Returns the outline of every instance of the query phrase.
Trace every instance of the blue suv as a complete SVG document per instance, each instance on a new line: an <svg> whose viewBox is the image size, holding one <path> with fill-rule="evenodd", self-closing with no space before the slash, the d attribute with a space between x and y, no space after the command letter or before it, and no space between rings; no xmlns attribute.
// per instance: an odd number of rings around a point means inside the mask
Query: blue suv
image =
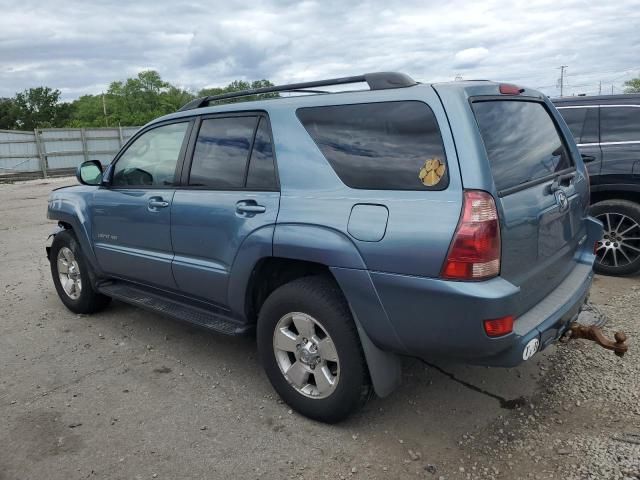
<svg viewBox="0 0 640 480"><path fill-rule="evenodd" d="M104 307L113 298L225 334L238 335L256 331L260 359L275 390L293 408L307 416L331 423L345 418L373 393L386 396L400 383L400 356L448 358L481 365L515 366L558 339L577 316L590 290L595 245L602 235L602 224L588 216L589 184L585 167L567 126L548 99L538 91L484 80L421 85L402 73L381 73L266 88L198 99L142 128L105 168L97 161L84 162L78 170L79 185L52 191L48 205L48 218L59 221L48 254L55 286L63 303L74 313L92 313ZM298 95L241 103L224 103L242 96L295 91ZM330 93L321 87L365 83L366 89Z"/></svg>

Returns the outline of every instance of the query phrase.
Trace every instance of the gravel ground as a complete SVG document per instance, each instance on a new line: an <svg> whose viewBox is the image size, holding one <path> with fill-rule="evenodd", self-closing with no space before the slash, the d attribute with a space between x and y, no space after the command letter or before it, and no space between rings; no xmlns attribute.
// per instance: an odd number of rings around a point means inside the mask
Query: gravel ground
<svg viewBox="0 0 640 480"><path fill-rule="evenodd" d="M429 366L411 358L404 362L403 385L389 398L371 400L362 411L337 427L309 421L291 411L275 396L258 363L253 339L215 336L114 301L107 310L91 317L74 315L65 309L55 294L43 248L52 224L45 219L46 198L50 189L74 182L68 178L0 186L0 411L0 480L107 478L121 479L305 478L550 479L640 479L640 366L633 342L640 334L640 278L596 278L591 299L609 318L605 331L624 330L631 338L631 351L623 360L584 340L550 348L516 369L495 369L450 365Z"/></svg>
<svg viewBox="0 0 640 480"><path fill-rule="evenodd" d="M640 479L640 365L634 348L622 359L585 341L574 341L566 345L560 345L548 356L540 367L537 392L529 398L524 406L513 411L511 415L497 419L485 433L474 439L468 435L464 442L471 450L471 470L465 478L528 478L593 479ZM611 334L616 330L625 331L634 341L640 334L640 283L637 278L596 277L590 300L609 320L604 330ZM502 477L494 472L502 469L508 473Z"/></svg>

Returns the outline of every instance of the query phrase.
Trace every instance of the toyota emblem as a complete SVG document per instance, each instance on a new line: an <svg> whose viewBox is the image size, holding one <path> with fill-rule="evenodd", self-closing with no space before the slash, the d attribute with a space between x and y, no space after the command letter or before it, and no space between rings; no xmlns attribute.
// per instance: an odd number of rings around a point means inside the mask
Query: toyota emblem
<svg viewBox="0 0 640 480"><path fill-rule="evenodd" d="M558 205L559 209L559 211L566 211L569 205L569 201L567 196L565 192L559 189L556 193L556 201Z"/></svg>

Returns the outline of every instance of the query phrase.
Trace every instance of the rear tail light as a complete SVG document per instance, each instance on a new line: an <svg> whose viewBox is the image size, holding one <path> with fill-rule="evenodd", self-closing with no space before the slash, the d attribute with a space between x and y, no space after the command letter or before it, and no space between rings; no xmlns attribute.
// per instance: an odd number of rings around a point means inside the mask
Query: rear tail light
<svg viewBox="0 0 640 480"><path fill-rule="evenodd" d="M503 317L484 321L484 327L486 334L490 337L496 337L505 335L510 333L513 331L514 317L510 315Z"/></svg>
<svg viewBox="0 0 640 480"><path fill-rule="evenodd" d="M484 280L498 275L500 270L500 259L501 249L500 232L497 211L494 199L489 193L482 191L469 190L464 192L462 215L458 223L441 275L444 279L459 280Z"/></svg>

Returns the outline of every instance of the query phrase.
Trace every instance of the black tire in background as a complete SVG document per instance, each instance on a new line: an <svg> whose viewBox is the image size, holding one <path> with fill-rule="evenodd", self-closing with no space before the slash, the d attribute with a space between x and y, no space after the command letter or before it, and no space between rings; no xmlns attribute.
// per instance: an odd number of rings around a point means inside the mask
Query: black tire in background
<svg viewBox="0 0 640 480"><path fill-rule="evenodd" d="M68 229L59 233L55 236L50 249L50 265L53 282L57 292L61 300L68 309L75 313L82 314L94 313L106 307L112 299L95 291L91 283L89 273L89 267L83 254L79 244L73 232ZM79 270L79 277L81 280L81 288L78 298L72 298L65 290L61 282L58 267L58 258L60 250L65 248L69 249L72 253Z"/></svg>
<svg viewBox="0 0 640 480"><path fill-rule="evenodd" d="M614 199L598 202L591 206L590 214L603 222L604 229L603 239L599 242L596 253L597 257L593 268L599 274L616 276L632 274L640 270L640 204L631 201Z"/></svg>
<svg viewBox="0 0 640 480"><path fill-rule="evenodd" d="M313 276L298 279L277 288L265 301L260 311L257 328L257 343L262 364L273 387L286 403L300 413L310 418L329 423L334 423L342 420L363 405L370 396L371 386L367 367L359 337L347 303L340 289L332 279L324 276ZM296 312L316 318L333 342L339 361L339 377L334 390L325 398L311 398L302 394L289 382L280 368L274 343L274 334L279 321L292 313Z"/></svg>

